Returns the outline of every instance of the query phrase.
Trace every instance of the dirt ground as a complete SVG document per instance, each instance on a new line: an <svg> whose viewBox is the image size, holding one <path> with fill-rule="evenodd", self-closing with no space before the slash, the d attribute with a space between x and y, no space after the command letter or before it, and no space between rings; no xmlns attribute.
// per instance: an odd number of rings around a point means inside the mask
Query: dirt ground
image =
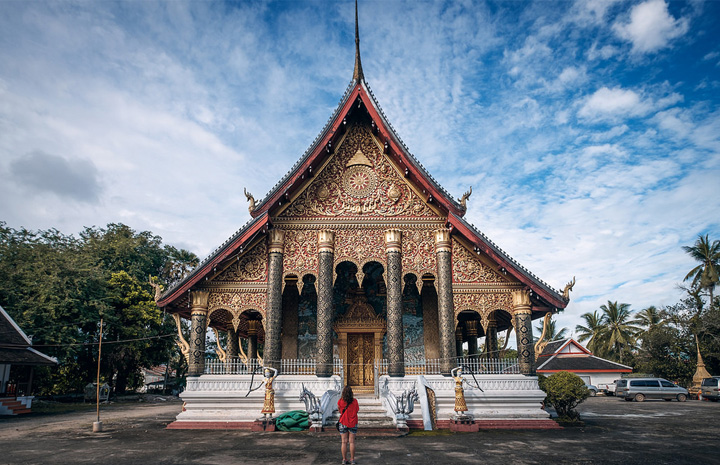
<svg viewBox="0 0 720 465"><path fill-rule="evenodd" d="M689 401L684 403L663 401L625 402L616 398L595 397L588 400L579 407L585 426L549 431L519 431L497 430L474 433L419 432L398 438L357 436L357 464L443 464L499 462L508 463L621 463L625 464L648 463L718 463L718 419L720 415L720 403ZM101 415L105 432L92 433L95 410L55 414L38 414L0 419L0 464L149 464L210 464L214 465L246 463L279 464L340 464L339 438L332 434L318 436L308 433L257 433L230 431L168 430L164 426L173 421L182 406L179 401L157 401L148 403L121 403L103 407Z"/></svg>

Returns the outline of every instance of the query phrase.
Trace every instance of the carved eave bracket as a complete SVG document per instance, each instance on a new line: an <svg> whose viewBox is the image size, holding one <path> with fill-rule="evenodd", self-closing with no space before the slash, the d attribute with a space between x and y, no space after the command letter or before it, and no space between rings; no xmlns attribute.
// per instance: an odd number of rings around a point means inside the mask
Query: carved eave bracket
<svg viewBox="0 0 720 465"><path fill-rule="evenodd" d="M576 281L575 276L573 276L573 279L569 282L566 285L563 290L562 297L566 302L570 302L570 292L572 291Z"/></svg>
<svg viewBox="0 0 720 465"><path fill-rule="evenodd" d="M464 193L459 202L462 208L463 213L463 217L467 210L467 202L470 197L472 193L472 186L470 186L469 190Z"/></svg>

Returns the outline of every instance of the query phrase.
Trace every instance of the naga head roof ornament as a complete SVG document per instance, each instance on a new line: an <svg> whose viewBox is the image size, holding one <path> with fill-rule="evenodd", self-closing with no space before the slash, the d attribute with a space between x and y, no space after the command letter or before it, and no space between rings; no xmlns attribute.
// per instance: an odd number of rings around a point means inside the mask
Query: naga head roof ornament
<svg viewBox="0 0 720 465"><path fill-rule="evenodd" d="M358 5L356 0L355 5L355 40L356 50L355 63L353 75L353 81L358 83L363 80L364 80L364 76L361 63L359 41L358 11Z"/></svg>

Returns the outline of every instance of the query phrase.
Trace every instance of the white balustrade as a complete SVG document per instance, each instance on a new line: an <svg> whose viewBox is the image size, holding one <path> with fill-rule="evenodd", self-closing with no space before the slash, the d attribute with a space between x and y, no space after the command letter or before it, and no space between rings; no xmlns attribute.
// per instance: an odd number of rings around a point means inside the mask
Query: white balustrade
<svg viewBox="0 0 720 465"><path fill-rule="evenodd" d="M517 358L508 358L498 359L478 357L458 357L455 362L454 366L462 366L464 375L473 373L477 375L488 374L520 374ZM241 374L260 373L261 368L257 360L253 360L247 365L238 358L232 358L224 362L218 359L206 359L204 373L219 375ZM316 359L283 359L281 363L280 374L291 375L315 375ZM441 374L442 359L427 359L405 363L405 375L420 375ZM388 367L388 359L375 360L375 366L379 375L387 375ZM333 359L333 375L343 376L344 361L338 359Z"/></svg>

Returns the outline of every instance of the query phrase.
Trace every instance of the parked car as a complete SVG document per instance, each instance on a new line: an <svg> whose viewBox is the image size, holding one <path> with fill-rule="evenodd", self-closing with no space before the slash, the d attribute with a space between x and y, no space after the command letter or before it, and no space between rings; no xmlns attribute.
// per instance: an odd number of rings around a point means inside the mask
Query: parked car
<svg viewBox="0 0 720 465"><path fill-rule="evenodd" d="M602 383L597 385L599 392L603 393L607 396L614 396L615 394L616 386L616 382L612 382L614 383Z"/></svg>
<svg viewBox="0 0 720 465"><path fill-rule="evenodd" d="M627 401L635 400L641 402L646 399L663 399L668 401L676 399L681 402L686 401L688 394L688 390L662 378L630 378L628 379L621 379L616 381L616 388L615 395Z"/></svg>
<svg viewBox="0 0 720 465"><path fill-rule="evenodd" d="M599 389L595 386L591 384L587 384L586 382L586 386L590 392L590 396L592 397L596 396L599 391Z"/></svg>
<svg viewBox="0 0 720 465"><path fill-rule="evenodd" d="M708 399L717 402L720 397L720 376L715 376L708 378L704 378L701 383L701 394L703 399Z"/></svg>

